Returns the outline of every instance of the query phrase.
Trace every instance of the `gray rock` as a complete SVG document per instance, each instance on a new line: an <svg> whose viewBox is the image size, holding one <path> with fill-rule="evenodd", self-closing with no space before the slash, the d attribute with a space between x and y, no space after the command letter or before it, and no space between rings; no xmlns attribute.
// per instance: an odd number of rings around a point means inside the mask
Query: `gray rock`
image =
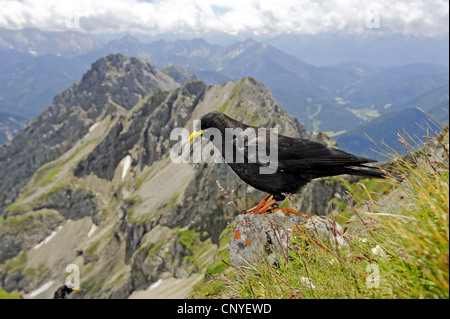
<svg viewBox="0 0 450 319"><path fill-rule="evenodd" d="M31 280L21 271L10 271L12 272L6 274L3 280L0 281L2 284L2 288L6 291L12 291L15 289L22 290L30 284ZM1 273L0 276L1 278Z"/></svg>
<svg viewBox="0 0 450 319"><path fill-rule="evenodd" d="M49 194L41 205L35 207L34 210L45 209L53 209L58 211L61 215L67 219L77 220L89 215L95 224L100 225L100 213L94 193L81 189L74 190L70 188L61 188Z"/></svg>
<svg viewBox="0 0 450 319"><path fill-rule="evenodd" d="M192 79L196 79L196 75L182 67L169 66L169 67L160 70L164 73L166 74L172 78L178 83L181 85L185 85L188 81Z"/></svg>
<svg viewBox="0 0 450 319"><path fill-rule="evenodd" d="M330 214L335 207L333 205L333 199L337 198L341 200L345 197L346 188L339 182L329 178L324 178L320 179L314 180L303 188L301 195L302 200L298 211L313 215L324 216Z"/></svg>
<svg viewBox="0 0 450 319"><path fill-rule="evenodd" d="M138 160L141 169L146 165L150 166L155 161L159 160L164 154L168 154L171 146L170 139L170 132L177 126L183 127L189 119L193 109L204 92L205 86L202 82L194 81L181 88L170 92L159 92L149 96L141 108L135 109L130 115L128 121L119 121L110 131L108 135L87 158L79 162L74 171L74 176L81 177L93 173L99 177L109 180L113 178L116 165L137 145L139 149Z"/></svg>
<svg viewBox="0 0 450 319"><path fill-rule="evenodd" d="M57 228L65 219L56 213L43 214L35 212L37 213L18 214L20 215L11 216L2 221L0 228L0 264L17 255L20 251L30 249L51 234L53 230Z"/></svg>
<svg viewBox="0 0 450 319"><path fill-rule="evenodd" d="M237 217L235 221L235 226L229 244L229 253L230 259L233 265L239 267L248 267L255 262L262 262L266 256L270 260L275 260L277 256L281 258L286 257L289 249L288 244L292 236L292 226L306 222L306 218L301 215L291 214L286 214L280 211L270 214L242 214Z"/></svg>
<svg viewBox="0 0 450 319"><path fill-rule="evenodd" d="M277 265L279 259L288 260L288 255L293 246L290 244L293 236L293 229L295 225L300 225L304 226L310 235L322 241L326 241L334 243L340 246L345 246L346 244L342 236L342 229L340 225L334 224L332 220L298 214L286 213L279 210L274 213L264 214L242 214L237 217L235 221L235 226L229 244L229 254L232 264L236 267L250 267L255 263L260 263L267 259L271 265Z"/></svg>
<svg viewBox="0 0 450 319"><path fill-rule="evenodd" d="M323 242L327 242L338 246L343 247L347 246L347 243L342 235L343 231L342 227L337 223L328 218L317 217L313 217L307 220L304 226L308 229L309 235L313 236Z"/></svg>

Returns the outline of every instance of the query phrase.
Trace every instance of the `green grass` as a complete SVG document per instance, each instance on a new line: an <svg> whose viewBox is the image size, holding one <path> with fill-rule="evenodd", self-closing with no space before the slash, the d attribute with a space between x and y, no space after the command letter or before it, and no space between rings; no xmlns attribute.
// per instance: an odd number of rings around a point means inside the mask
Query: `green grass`
<svg viewBox="0 0 450 319"><path fill-rule="evenodd" d="M373 119L379 117L380 115L378 111L374 109L352 109L348 107L345 109L349 111L352 113L356 116L362 118Z"/></svg>
<svg viewBox="0 0 450 319"><path fill-rule="evenodd" d="M48 184L55 181L64 165L68 163L80 152L87 147L97 142L101 137L97 137L87 141L80 146L68 157L64 159L60 159L46 163L36 170L32 177L24 187L22 190L22 194L20 198L25 198L36 192L40 187ZM66 185L62 185L60 186L55 186L50 192L57 190L59 188L66 187Z"/></svg>
<svg viewBox="0 0 450 319"><path fill-rule="evenodd" d="M0 287L0 299L21 299L21 297L20 293L9 293L5 291Z"/></svg>
<svg viewBox="0 0 450 319"><path fill-rule="evenodd" d="M358 181L358 183L351 183L348 179L336 176L326 179L326 183L340 183L346 190L348 195L344 198L340 200L336 198L333 199L334 203L339 207L338 211L330 213L327 217L334 219L341 225L349 221L350 218L354 215L354 211L348 208L349 203L364 203L367 199L367 192L377 194L388 194L395 186L387 180L365 178Z"/></svg>
<svg viewBox="0 0 450 319"><path fill-rule="evenodd" d="M193 229L190 229L182 231L179 234L179 241L186 247L194 254L196 250L197 246L200 242L200 234L198 233Z"/></svg>
<svg viewBox="0 0 450 319"><path fill-rule="evenodd" d="M376 180L360 183L358 189L352 188L358 201L348 206L348 213L355 216L342 225L345 229L342 235L348 245L342 246L323 241L303 231L301 226L293 227L293 234L290 244L291 249L278 259L278 266L274 267L267 261L252 264L248 269L240 269L232 266L219 273L213 274L209 280L196 286L191 294L191 298L247 298L356 299L379 298L391 299L402 298L449 298L449 175L448 130L436 125L434 132L444 132L440 136L430 133L429 143L438 144L440 150L416 143L417 152L412 152L412 146L403 141L410 154L407 158L396 157L387 173L386 185L377 190Z"/></svg>
<svg viewBox="0 0 450 319"><path fill-rule="evenodd" d="M22 212L26 211L26 208L23 206L15 202L11 204L7 207L7 210L12 213L15 212Z"/></svg>
<svg viewBox="0 0 450 319"><path fill-rule="evenodd" d="M94 255L96 253L101 242L101 239L98 240L92 243L86 248L85 253L90 255Z"/></svg>
<svg viewBox="0 0 450 319"><path fill-rule="evenodd" d="M4 228L13 229L18 233L26 231L29 231L38 225L35 223L42 220L43 216L42 214L28 213L22 213L24 214L19 214L15 216L10 216L5 219L0 219L0 224L2 224Z"/></svg>
<svg viewBox="0 0 450 319"><path fill-rule="evenodd" d="M183 256L183 260L188 264L190 264L196 269L201 270L207 266L204 260L205 256L204 255L213 245L210 238L203 241L201 239L201 234L194 229L187 229L179 232L179 242L185 246L190 252L190 255Z"/></svg>
<svg viewBox="0 0 450 319"><path fill-rule="evenodd" d="M51 162L44 165L36 171L34 178L35 181L33 186L38 187L49 183L55 179L60 170L60 164L57 160L57 162Z"/></svg>
<svg viewBox="0 0 450 319"><path fill-rule="evenodd" d="M157 252L160 250L164 243L164 241L161 241L155 244L152 244L147 254L147 257L151 257L152 256Z"/></svg>
<svg viewBox="0 0 450 319"><path fill-rule="evenodd" d="M28 260L27 253L26 251L21 251L17 256L13 258L8 260L3 266L3 270L5 270L9 273L21 272L25 269L27 260Z"/></svg>
<svg viewBox="0 0 450 319"><path fill-rule="evenodd" d="M228 243L230 240L234 223L230 225L223 230L219 237L219 245L218 249L217 258L214 264L208 267L206 271L208 281L213 275L219 274L226 270L229 266L230 262L228 251Z"/></svg>
<svg viewBox="0 0 450 319"><path fill-rule="evenodd" d="M160 71L166 73L168 71L175 69L175 67L171 65L161 69L160 70Z"/></svg>
<svg viewBox="0 0 450 319"><path fill-rule="evenodd" d="M223 113L225 113L235 106L237 100L239 96L239 92L242 87L243 86L246 79L244 78L238 83L236 83L231 92L231 99L230 99L219 107L218 106L217 111L219 111ZM236 116L240 113L242 113L244 109L244 105L240 105L237 110L233 112L233 114L229 114L230 116L234 114Z"/></svg>
<svg viewBox="0 0 450 319"><path fill-rule="evenodd" d="M135 208L143 202L143 199L137 195L134 195L126 200L132 202L132 205L128 208L127 213L128 221L131 223L137 223L145 221L148 218L146 217L136 217L134 216Z"/></svg>

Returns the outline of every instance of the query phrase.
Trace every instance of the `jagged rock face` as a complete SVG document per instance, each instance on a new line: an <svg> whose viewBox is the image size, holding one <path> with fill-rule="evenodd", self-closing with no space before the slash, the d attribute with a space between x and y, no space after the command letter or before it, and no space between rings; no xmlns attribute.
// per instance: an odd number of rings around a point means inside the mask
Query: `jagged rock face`
<svg viewBox="0 0 450 319"><path fill-rule="evenodd" d="M153 92L173 89L179 86L171 77L155 69L153 65L147 61L142 61L135 58L129 58L121 54L109 55L104 58L100 59L92 65L91 69L83 76L79 84L79 89L84 91L88 95L96 96L95 104L90 105L86 102L84 105L100 108L110 100L114 103L128 110L138 103L143 97Z"/></svg>
<svg viewBox="0 0 450 319"><path fill-rule="evenodd" d="M0 264L13 257L19 254L20 251L29 249L33 247L50 235L52 231L64 221L64 218L55 213L39 213L27 214L23 216L12 217L2 224L0 228Z"/></svg>
<svg viewBox="0 0 450 319"><path fill-rule="evenodd" d="M100 220L98 206L93 193L82 189L73 190L70 188L62 188L53 192L46 198L42 204L34 208L35 210L44 209L53 209L58 211L60 215L67 219L76 220L80 219L86 216L90 216L95 224L99 224Z"/></svg>
<svg viewBox="0 0 450 319"><path fill-rule="evenodd" d="M118 163L126 156L128 152L136 146L139 151L137 159L141 168L145 165L149 166L164 155L169 153L170 147L170 132L177 126L184 127L205 89L205 85L201 82L191 82L185 86L172 92L159 92L150 96L141 108L134 110L126 121L119 121L111 130L103 142L84 160L80 162L74 172L74 176L81 177L93 173L99 177L111 180Z"/></svg>
<svg viewBox="0 0 450 319"><path fill-rule="evenodd" d="M118 54L108 56L99 60L93 64L90 70L74 85L55 97L53 102L10 142L0 147L0 175L2 179L0 186L0 211L17 197L20 189L31 175L42 165L58 157L66 151L77 141L87 133L90 126L108 114L123 113L124 109L129 110L141 99L146 95L154 91L174 89L179 86L173 79L161 72L154 69L152 64Z"/></svg>

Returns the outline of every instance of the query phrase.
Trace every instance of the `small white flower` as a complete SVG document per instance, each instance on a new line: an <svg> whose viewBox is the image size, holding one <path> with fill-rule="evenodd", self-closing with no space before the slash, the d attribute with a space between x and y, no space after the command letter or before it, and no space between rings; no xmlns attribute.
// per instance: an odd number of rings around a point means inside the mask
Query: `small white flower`
<svg viewBox="0 0 450 319"><path fill-rule="evenodd" d="M330 265L333 265L338 262L337 259L332 257L332 258L328 261Z"/></svg>
<svg viewBox="0 0 450 319"><path fill-rule="evenodd" d="M387 256L386 255L383 249L378 245L376 245L376 247L372 249L373 254L376 255L383 257Z"/></svg>
<svg viewBox="0 0 450 319"><path fill-rule="evenodd" d="M301 277L301 279L300 280L303 285L308 286L313 289L317 288L312 284L311 280L307 277Z"/></svg>

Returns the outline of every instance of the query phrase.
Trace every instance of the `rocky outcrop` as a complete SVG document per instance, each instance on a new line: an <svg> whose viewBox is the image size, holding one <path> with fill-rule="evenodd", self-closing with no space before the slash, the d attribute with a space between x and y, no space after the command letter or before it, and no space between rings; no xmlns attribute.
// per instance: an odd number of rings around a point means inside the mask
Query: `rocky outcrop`
<svg viewBox="0 0 450 319"><path fill-rule="evenodd" d="M42 204L35 207L34 210L47 209L52 209L57 211L66 219L77 220L87 216L91 217L95 224L100 225L101 217L97 202L93 193L82 189L78 189L74 190L70 188L65 187L56 190L47 195Z"/></svg>
<svg viewBox="0 0 450 319"><path fill-rule="evenodd" d="M118 163L136 146L139 150L138 159L139 167L149 166L155 161L160 159L163 155L168 154L171 146L170 133L175 127L183 127L190 118L190 114L205 90L205 86L202 82L194 81L181 88L171 92L159 92L147 97L127 118L118 122L110 131L108 135L100 145L84 160L79 163L74 172L74 176L81 177L93 173L102 178L111 180Z"/></svg>
<svg viewBox="0 0 450 319"><path fill-rule="evenodd" d="M344 199L346 188L339 182L341 181L331 178L323 178L321 179L313 180L302 190L301 195L302 200L300 204L299 211L314 215L325 216L333 212L336 207L334 200L344 201Z"/></svg>
<svg viewBox="0 0 450 319"><path fill-rule="evenodd" d="M56 213L41 211L41 212L25 214L16 216L10 216L4 220L1 221L0 234L0 264L13 257L18 255L23 250L27 250L33 247L42 241L51 234L54 229L61 224L65 219Z"/></svg>
<svg viewBox="0 0 450 319"><path fill-rule="evenodd" d="M25 127L28 121L26 118L0 111L0 145L9 141L12 140L13 136L21 129Z"/></svg>
<svg viewBox="0 0 450 319"><path fill-rule="evenodd" d="M267 261L271 266L277 266L280 260L289 260L289 253L295 246L292 241L295 238L300 241L305 242L305 246L313 244L311 237L316 239L320 242L334 243L340 246L346 246L347 244L342 236L343 232L342 227L329 219L310 216L293 211L287 213L280 210L275 211L277 212L265 214L241 214L236 218L234 229L229 244L229 256L234 267L252 267L255 263L259 263Z"/></svg>

